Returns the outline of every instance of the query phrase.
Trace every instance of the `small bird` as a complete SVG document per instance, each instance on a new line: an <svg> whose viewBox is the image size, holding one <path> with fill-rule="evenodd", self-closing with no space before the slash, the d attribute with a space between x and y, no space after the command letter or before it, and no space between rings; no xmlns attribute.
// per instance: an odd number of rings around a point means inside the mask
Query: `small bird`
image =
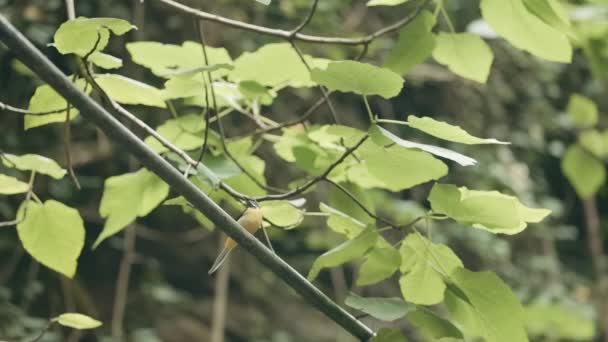
<svg viewBox="0 0 608 342"><path fill-rule="evenodd" d="M237 221L240 225L246 229L249 233L254 234L258 229L262 227L263 217L261 209L256 201L248 201L249 206ZM235 241L229 237L227 237L224 244L224 247L208 272L208 274L214 273L223 263L227 258L230 253L237 245Z"/></svg>

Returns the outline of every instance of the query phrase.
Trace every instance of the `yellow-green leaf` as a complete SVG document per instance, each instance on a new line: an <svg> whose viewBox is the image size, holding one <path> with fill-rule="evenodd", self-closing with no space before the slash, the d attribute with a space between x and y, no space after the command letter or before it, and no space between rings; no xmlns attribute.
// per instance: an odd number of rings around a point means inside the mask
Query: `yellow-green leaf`
<svg viewBox="0 0 608 342"><path fill-rule="evenodd" d="M499 35L503 37L516 47L527 51L541 58L551 61L569 63L572 58L572 47L566 35L559 30L548 25L542 20L528 11L522 0L482 0L480 6L483 17L487 22Z"/></svg>
<svg viewBox="0 0 608 342"><path fill-rule="evenodd" d="M365 256L365 260L362 264L359 270L359 274L356 282L357 286L364 286L377 283L392 276L399 268L401 264L401 257L399 252L392 246L388 245L389 246L379 247L377 246L373 249Z"/></svg>
<svg viewBox="0 0 608 342"><path fill-rule="evenodd" d="M55 179L60 179L64 177L67 171L59 166L54 160L37 154L27 154L19 156L11 154L5 153L4 152L2 160L6 167L14 168L25 171L36 171L36 173L47 175Z"/></svg>
<svg viewBox="0 0 608 342"><path fill-rule="evenodd" d="M124 20L115 18L90 18L80 17L75 19L64 22L55 33L54 38L54 45L60 53L65 54L73 53L83 57L94 49L101 52L106 46L111 32L116 35L122 35L136 27ZM98 37L100 38L98 43Z"/></svg>
<svg viewBox="0 0 608 342"><path fill-rule="evenodd" d="M574 94L570 96L567 108L567 111L572 121L577 128L581 129L588 128L592 127L596 125L598 121L598 110L596 104L589 98L579 94Z"/></svg>
<svg viewBox="0 0 608 342"><path fill-rule="evenodd" d="M378 238L378 232L373 228L368 228L362 232L352 240L349 240L330 250L318 257L313 264L307 278L311 281L317 278L318 274L322 269L336 267L361 256L371 248L376 242Z"/></svg>
<svg viewBox="0 0 608 342"><path fill-rule="evenodd" d="M407 121L410 127L420 130L428 134L441 139L458 143L467 144L509 144L509 142L504 142L491 138L479 138L471 135L458 126L452 125L442 121L435 120L429 117L422 117L420 118L413 115L409 115Z"/></svg>
<svg viewBox="0 0 608 342"><path fill-rule="evenodd" d="M78 313L64 313L57 317L56 321L63 326L72 328L80 330L91 329L97 328L102 325L102 323L88 316Z"/></svg>
<svg viewBox="0 0 608 342"><path fill-rule="evenodd" d="M24 129L27 130L31 128L37 127L53 123L66 121L67 114L67 110L61 110L67 108L67 101L48 85L44 84L36 88L34 94L30 100L28 110L31 112L40 112L59 111L55 113L42 115L26 115L24 119ZM84 79L78 79L75 83L76 87L88 94L91 92L91 87L84 88L86 83ZM77 108L71 107L70 112L70 120L72 120L80 114Z"/></svg>
<svg viewBox="0 0 608 342"><path fill-rule="evenodd" d="M459 341L463 339L462 332L450 322L431 311L420 306L418 309L407 314L406 318L415 329L416 333L422 337L424 341L443 341L443 339L454 339Z"/></svg>
<svg viewBox="0 0 608 342"><path fill-rule="evenodd" d="M95 242L93 248L97 247L101 242L110 236L116 234L138 217L142 217L148 214L161 203L168 196L169 190L169 186L153 173L145 169L140 169L139 171L112 177L106 179L99 211L101 216L106 219L103 230Z"/></svg>
<svg viewBox="0 0 608 342"><path fill-rule="evenodd" d="M584 199L591 197L604 185L606 177L606 167L603 162L599 160L590 153L576 144L568 148L562 159L561 164L562 171L573 186L579 196Z"/></svg>
<svg viewBox="0 0 608 342"><path fill-rule="evenodd" d="M402 28L399 34L399 38L395 46L394 46L385 60L384 67L388 68L401 75L405 75L416 65L423 62L431 56L436 43L436 36L431 31L436 22L435 16L427 10L422 10L411 23Z"/></svg>
<svg viewBox="0 0 608 342"><path fill-rule="evenodd" d="M100 52L96 52L89 56L88 60L97 66L106 69L114 69L122 67L123 63L121 59L118 58L111 55Z"/></svg>
<svg viewBox="0 0 608 342"><path fill-rule="evenodd" d="M77 260L84 245L85 231L83 221L78 211L54 200L49 200L41 204L31 201L23 203L18 212L17 217L26 217L17 226L17 232L25 250L35 259L45 266L70 278L74 276L77 266Z"/></svg>
<svg viewBox="0 0 608 342"><path fill-rule="evenodd" d="M16 178L12 177L2 174L0 174L0 194L5 195L10 195L22 193L29 191L29 185L26 183L21 181Z"/></svg>
<svg viewBox="0 0 608 342"><path fill-rule="evenodd" d="M446 215L463 224L470 224L474 227L486 230L493 233L514 234L518 233L527 227L527 223L537 223L550 214L550 210L529 208L522 204L517 198L494 191L484 191L470 190L465 187L458 188L454 185L436 183L433 188L428 199L430 201L433 212Z"/></svg>
<svg viewBox="0 0 608 342"><path fill-rule="evenodd" d="M300 224L304 217L304 212L297 208L287 201L275 200L277 201L266 201L261 203L261 208L264 218L269 220L270 222L279 226L279 227L294 228Z"/></svg>
<svg viewBox="0 0 608 342"><path fill-rule="evenodd" d="M388 69L375 66L370 64L354 61L338 61L329 63L325 69L316 68L311 71L312 80L317 83L325 86L332 90L344 92L350 92L365 96L372 95L378 95L388 99L397 96L400 92L403 86L404 81L401 76Z"/></svg>
<svg viewBox="0 0 608 342"><path fill-rule="evenodd" d="M143 105L166 108L161 91L159 89L133 79L117 74L103 74L95 77L95 79L101 88L115 101L122 104Z"/></svg>
<svg viewBox="0 0 608 342"><path fill-rule="evenodd" d="M406 303L400 298L392 297L394 298L377 298L363 297L351 292L345 300L346 305L355 309L366 313L373 317L383 321L393 321L404 317L407 313L415 308L413 305Z"/></svg>
<svg viewBox="0 0 608 342"><path fill-rule="evenodd" d="M445 280L450 273L455 269L463 266L461 261L451 249L445 245L435 244L420 235L412 233L408 235L402 243L400 250L401 258L401 266L400 268L402 275L399 281L402 294L405 300L412 303L420 305L432 305L440 303L443 300L446 287Z"/></svg>
<svg viewBox="0 0 608 342"><path fill-rule="evenodd" d="M491 50L481 37L468 33L438 33L436 41L436 45L433 51L433 57L440 63L447 66L451 71L461 76L481 83L485 83L489 75L493 59L493 54Z"/></svg>

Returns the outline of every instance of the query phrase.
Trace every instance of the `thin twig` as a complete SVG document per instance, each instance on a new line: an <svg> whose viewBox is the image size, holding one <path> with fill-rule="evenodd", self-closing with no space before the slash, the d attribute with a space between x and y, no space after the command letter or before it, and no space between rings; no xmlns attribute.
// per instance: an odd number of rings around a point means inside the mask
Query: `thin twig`
<svg viewBox="0 0 608 342"><path fill-rule="evenodd" d="M115 341L121 341L123 336L123 324L129 285L130 275L135 255L136 234L135 227L130 226L125 229L123 251L123 255L120 266L116 286L116 292L114 302L111 327L112 325L112 336Z"/></svg>
<svg viewBox="0 0 608 342"><path fill-rule="evenodd" d="M267 200L271 200L286 199L297 195L302 193L320 181L326 179L327 176L332 172L334 168L341 164L344 160L362 145L369 137L366 133L354 146L347 148L345 152L335 161L321 174L311 179L305 183L299 186L295 189L286 193L275 195L269 195L257 197L255 198L258 202Z"/></svg>
<svg viewBox="0 0 608 342"><path fill-rule="evenodd" d="M394 32L398 30L412 21L423 7L431 1L425 0L423 5L419 6L413 13L394 23L368 35L356 38L328 37L309 35L300 33L292 34L292 31L270 28L258 25L250 24L206 12L193 8L172 0L155 0L179 12L204 20L215 22L232 27L265 35L311 43L324 44L351 45L367 45L375 39L383 35Z"/></svg>
<svg viewBox="0 0 608 342"><path fill-rule="evenodd" d="M316 11L318 3L318 0L313 0L313 5L312 3L311 9L308 14L302 22L296 27L291 31L291 34L289 40L292 41L296 34L298 34L305 26L309 24L313 17Z"/></svg>
<svg viewBox="0 0 608 342"><path fill-rule="evenodd" d="M64 125L64 150L66 162L70 177L78 190L81 190L81 186L77 177L74 171L71 154L71 126L70 122L71 118L71 104L66 101L67 106L66 115L66 119ZM75 82L76 80L77 74L74 74L72 81ZM72 0L66 0L67 4Z"/></svg>
<svg viewBox="0 0 608 342"><path fill-rule="evenodd" d="M29 342L36 342L40 341L43 337L50 329L54 324L57 321L54 319L50 319L44 329L40 331L40 333L34 338Z"/></svg>
<svg viewBox="0 0 608 342"><path fill-rule="evenodd" d="M197 161L196 168L203 159L207 149L209 132L210 130L209 122L210 120L209 91L206 79L207 75L209 79L209 88L210 86L213 93L213 82L210 71L201 71L201 75L203 80L203 85L205 104L205 110L204 114L205 120L205 127L203 144L202 144ZM202 24L199 19L194 19L197 34L202 48L202 50L204 65L208 67L209 63L206 47L206 44ZM217 111L214 113L217 115Z"/></svg>
<svg viewBox="0 0 608 342"><path fill-rule="evenodd" d="M323 98L327 104L331 112L334 123L339 123L337 114L329 97L329 93L328 92L323 85L317 85L322 94ZM309 64L306 60L304 55L302 52L293 40L290 40L290 43L298 55L301 61L308 71L310 73L312 70Z"/></svg>
<svg viewBox="0 0 608 342"><path fill-rule="evenodd" d="M16 107L0 102L0 110L12 112L27 115L36 116L40 115L40 116L44 115L55 114L60 113L66 111L67 108L64 108L53 110L36 112L21 108Z"/></svg>

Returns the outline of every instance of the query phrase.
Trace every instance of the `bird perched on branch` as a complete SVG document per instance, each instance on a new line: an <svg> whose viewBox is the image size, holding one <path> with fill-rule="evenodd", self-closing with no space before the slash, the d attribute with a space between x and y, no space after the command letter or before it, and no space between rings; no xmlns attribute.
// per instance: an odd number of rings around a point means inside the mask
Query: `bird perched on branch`
<svg viewBox="0 0 608 342"><path fill-rule="evenodd" d="M262 227L263 221L263 217L261 209L256 201L248 200L248 207L240 217L237 222L250 233L253 234ZM227 237L222 250L216 259L209 271L208 274L214 273L223 263L227 258L232 250L238 245L231 237Z"/></svg>

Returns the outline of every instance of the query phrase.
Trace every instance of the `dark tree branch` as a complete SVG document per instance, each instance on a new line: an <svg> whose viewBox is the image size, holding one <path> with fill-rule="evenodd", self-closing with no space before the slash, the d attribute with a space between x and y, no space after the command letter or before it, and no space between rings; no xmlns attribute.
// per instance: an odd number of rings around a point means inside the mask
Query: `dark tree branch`
<svg viewBox="0 0 608 342"><path fill-rule="evenodd" d="M273 253L242 227L228 214L170 164L152 150L101 106L76 87L30 42L4 17L0 14L0 40L7 45L16 56L42 79L51 85L55 90L79 109L84 118L91 120L97 125L116 143L136 157L145 167L159 176L177 193L183 196L198 210L204 213L223 231L297 292L308 302L360 340L367 341L374 336L373 331L359 321L315 287L283 260Z"/></svg>

